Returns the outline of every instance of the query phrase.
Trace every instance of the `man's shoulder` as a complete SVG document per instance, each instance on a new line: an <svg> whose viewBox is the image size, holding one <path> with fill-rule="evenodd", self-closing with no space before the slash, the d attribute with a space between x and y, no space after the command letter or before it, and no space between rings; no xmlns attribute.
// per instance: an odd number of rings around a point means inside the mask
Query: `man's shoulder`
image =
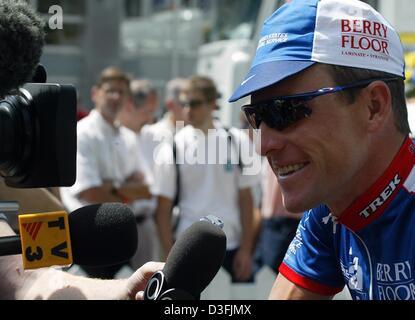
<svg viewBox="0 0 415 320"><path fill-rule="evenodd" d="M187 139L188 139L194 135L196 131L195 128L190 125L188 125L184 127L184 128L177 132L177 133L175 136L175 140L176 144L178 142L184 141Z"/></svg>
<svg viewBox="0 0 415 320"><path fill-rule="evenodd" d="M88 116L77 123L77 135L78 145L81 144L88 144L88 142L95 143L98 139L98 141L102 138L102 133L94 120Z"/></svg>
<svg viewBox="0 0 415 320"><path fill-rule="evenodd" d="M172 139L175 134L175 131L164 122L161 121L154 124L144 126L141 131L140 133L142 137L146 140L160 141L163 140L168 139Z"/></svg>
<svg viewBox="0 0 415 320"><path fill-rule="evenodd" d="M100 128L98 118L97 119L96 111L92 110L90 114L79 121L77 123L77 135L80 136L95 136L99 135L100 131Z"/></svg>
<svg viewBox="0 0 415 320"><path fill-rule="evenodd" d="M329 231L330 233L334 232L337 227L338 222L336 217L332 215L332 214L326 205L319 205L305 212L302 218L301 223L302 226L308 229L309 228L314 232L318 231L325 232Z"/></svg>
<svg viewBox="0 0 415 320"><path fill-rule="evenodd" d="M120 126L119 129L120 135L122 138L123 139L129 142L136 141L137 139L137 135L135 132L128 128L123 126Z"/></svg>
<svg viewBox="0 0 415 320"><path fill-rule="evenodd" d="M77 126L78 130L80 129L84 129L89 127L91 123L95 122L94 121L94 117L92 112L91 114L90 114L77 122Z"/></svg>
<svg viewBox="0 0 415 320"><path fill-rule="evenodd" d="M155 133L160 130L168 130L170 126L169 125L166 119L164 119L152 124L148 124L143 127L142 130L144 132L153 132Z"/></svg>

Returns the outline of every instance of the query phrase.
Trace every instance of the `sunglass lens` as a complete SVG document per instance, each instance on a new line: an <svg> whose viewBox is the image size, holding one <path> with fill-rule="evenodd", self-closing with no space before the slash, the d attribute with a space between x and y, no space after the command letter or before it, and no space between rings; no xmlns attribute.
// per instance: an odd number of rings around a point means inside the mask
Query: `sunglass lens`
<svg viewBox="0 0 415 320"><path fill-rule="evenodd" d="M243 108L243 111L247 120L249 125L254 129L259 129L259 128L261 121L259 114L259 111L253 108L246 107L248 108Z"/></svg>
<svg viewBox="0 0 415 320"><path fill-rule="evenodd" d="M273 105L262 106L247 108L244 111L249 124L255 129L259 129L261 122L264 121L268 127L277 129L281 131L300 120L311 115L312 111L306 104L295 101L285 100L287 101L273 101Z"/></svg>
<svg viewBox="0 0 415 320"><path fill-rule="evenodd" d="M199 100L193 100L189 101L189 104L190 108L197 108L203 104L203 101Z"/></svg>

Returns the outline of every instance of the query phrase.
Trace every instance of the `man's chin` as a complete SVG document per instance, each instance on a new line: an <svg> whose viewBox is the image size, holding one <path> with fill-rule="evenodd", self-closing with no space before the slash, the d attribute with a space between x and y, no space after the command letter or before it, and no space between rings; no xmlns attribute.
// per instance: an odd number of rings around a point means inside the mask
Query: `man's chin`
<svg viewBox="0 0 415 320"><path fill-rule="evenodd" d="M284 206L286 209L288 211L292 213L301 213L306 211L309 210L314 207L305 201L300 199L295 199L290 200L284 200Z"/></svg>

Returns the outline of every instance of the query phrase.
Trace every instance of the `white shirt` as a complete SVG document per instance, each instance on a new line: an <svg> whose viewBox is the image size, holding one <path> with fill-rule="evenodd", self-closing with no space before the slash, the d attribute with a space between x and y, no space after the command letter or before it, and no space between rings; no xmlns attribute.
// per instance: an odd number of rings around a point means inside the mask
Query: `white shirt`
<svg viewBox="0 0 415 320"><path fill-rule="evenodd" d="M154 124L144 126L141 131L139 140L140 140L141 149L146 160L153 172L156 155L158 152L159 148L162 144L164 142L172 143L174 137L176 133L176 128L173 124L170 118L170 114L168 112L160 121Z"/></svg>
<svg viewBox="0 0 415 320"><path fill-rule="evenodd" d="M144 153L142 139L142 133L135 133L136 136L137 152L136 156L138 161L139 171L144 177L144 183L151 187L154 183L154 179L152 169L152 163L148 163ZM142 215L153 215L155 211L157 203L155 197L151 199L143 199L134 201L130 206L132 209L135 215L139 216Z"/></svg>
<svg viewBox="0 0 415 320"><path fill-rule="evenodd" d="M77 196L82 192L92 188L101 186L104 181L113 181L121 184L130 176L135 172L139 170L139 165L137 159L137 146L135 133L123 127L113 128L102 116L98 111L92 110L90 114L85 118L78 122L77 133L77 141L78 145L77 154L77 175L75 184L72 187L60 189L63 203L68 210L72 211L89 204L86 200L82 200Z"/></svg>
<svg viewBox="0 0 415 320"><path fill-rule="evenodd" d="M237 164L231 165L226 162L237 163L239 159L235 145L245 145L250 143L249 137L238 129L232 129L232 137L235 141L228 143L227 132L217 124L214 125L219 129L217 136L217 144L206 142L213 140L211 135L198 139L196 130L191 126L187 126L176 135L177 157L180 173L180 198L179 202L180 214L180 220L177 232L177 236L195 222L208 215L214 215L220 218L225 224L224 231L227 236L227 250L235 249L239 246L242 228L241 227L240 211L238 203L238 196L239 190L255 186L259 181L260 177L259 172L255 175L243 175L240 168ZM176 171L176 166L173 162L172 148L165 145L164 149L160 152L157 160L155 174L155 183L153 187L153 194L174 200L177 188ZM214 164L192 164L191 154L199 154L201 160L205 155L205 159ZM215 162L214 156L216 150L221 151ZM260 157L256 154L258 163L262 163ZM230 148L231 152L226 153L226 148Z"/></svg>

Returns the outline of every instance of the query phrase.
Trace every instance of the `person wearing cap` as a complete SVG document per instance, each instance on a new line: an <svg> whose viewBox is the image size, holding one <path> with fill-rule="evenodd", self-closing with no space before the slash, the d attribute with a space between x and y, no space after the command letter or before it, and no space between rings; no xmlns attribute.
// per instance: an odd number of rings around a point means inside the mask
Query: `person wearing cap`
<svg viewBox="0 0 415 320"><path fill-rule="evenodd" d="M266 156L279 182L285 207L292 212L305 211L296 234L279 269L279 274L270 294L270 299L329 299L347 286L353 299L378 299L382 300L415 299L415 231L413 227L415 223L415 147L410 139L404 91L404 65L403 50L398 34L390 24L368 4L354 0L294 0L279 9L265 22L253 65L246 78L230 100L234 101L251 94L251 105L242 107L251 125L261 131L261 155Z"/></svg>
<svg viewBox="0 0 415 320"><path fill-rule="evenodd" d="M227 251L223 266L229 273L233 282L241 282L252 281L252 255L254 247L253 226L253 210L252 187L256 185L259 179L260 167L260 157L255 153L253 159L244 158L244 153L249 147L249 137L243 132L235 128L227 129L218 121L214 120L213 114L217 108L216 102L218 93L215 85L211 78L200 76L194 76L189 81L185 89L184 106L188 115L189 125L178 132L174 139L176 152L172 151L172 147L167 143L170 148L161 149L156 160L155 181L152 193L158 197L158 205L156 211L156 221L163 251L166 258L175 239L194 223L209 215L215 215L224 222L224 231L227 237ZM176 198L180 216L176 230L173 230L172 215L172 209ZM249 168L258 163L258 167L249 172Z"/></svg>

